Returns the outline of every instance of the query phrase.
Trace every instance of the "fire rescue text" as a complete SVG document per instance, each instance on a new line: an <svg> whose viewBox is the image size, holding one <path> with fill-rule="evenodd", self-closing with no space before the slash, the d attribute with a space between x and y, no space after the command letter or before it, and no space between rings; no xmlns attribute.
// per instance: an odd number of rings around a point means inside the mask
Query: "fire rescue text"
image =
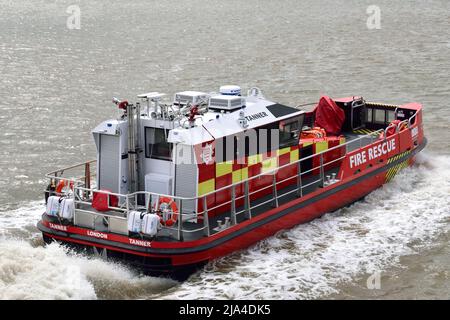
<svg viewBox="0 0 450 320"><path fill-rule="evenodd" d="M391 139L391 140L381 143L368 149L362 151L353 155L349 157L350 164L350 168L356 167L381 156L391 152L396 149L395 139Z"/></svg>

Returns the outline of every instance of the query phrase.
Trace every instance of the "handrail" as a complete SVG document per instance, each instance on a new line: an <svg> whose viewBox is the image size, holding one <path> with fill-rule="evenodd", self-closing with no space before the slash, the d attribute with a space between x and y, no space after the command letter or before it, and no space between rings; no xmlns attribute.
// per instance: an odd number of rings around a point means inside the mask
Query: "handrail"
<svg viewBox="0 0 450 320"><path fill-rule="evenodd" d="M94 192L104 194L110 196L115 196L125 198L127 208L112 207L108 205L109 209L119 211L125 214L130 211L129 203L129 199L135 197L140 194L151 196L164 196L166 195L144 191L140 191L127 195L111 192L99 190L95 190ZM224 203L220 203L209 209L194 213L185 213L180 212L180 216L192 217L193 214L197 217L202 216L204 217L206 211L211 211L230 204L230 200ZM195 198L178 197L174 196L173 198L180 200L195 200L201 198L205 201L207 195ZM268 185L248 193L249 196L257 193L269 188L273 187L273 185ZM324 163L323 167L346 158L343 156ZM278 185L289 180L296 178L297 177L289 177L276 182L275 185ZM302 175L312 171L317 170L323 166L319 165L307 171L299 173ZM303 185L302 189L323 180L321 178L310 183ZM87 191L93 191L77 185L74 190ZM88 205L92 203L76 199L76 203L79 203ZM215 193L223 189L232 188L234 185L230 185L215 191ZM244 198L244 193L242 195L235 197L235 201ZM251 206L247 209L254 209L262 204ZM276 197L279 198L287 195L287 193L283 193ZM178 229L168 227L167 229L178 231ZM104 216L109 216L105 214L98 213ZM206 226L199 229L202 230L206 228ZM288 193L290 193L298 190L294 190ZM271 202L274 199L270 199ZM188 230L182 230L187 232Z"/></svg>
<svg viewBox="0 0 450 320"><path fill-rule="evenodd" d="M273 169L248 178L244 180L234 183L212 191L207 193L200 196L190 197L176 196L156 193L144 191L138 191L128 194L109 193L98 190L94 190L97 192L107 194L115 196L127 196L146 195L150 194L153 196L166 196L171 197L182 200L196 200L206 197L215 193L223 191L229 188L239 186L247 181L251 181L259 178L275 174L280 170L297 164L302 162L313 158L322 156L322 155L335 150L343 148L367 138L381 133L385 129L379 129L379 130L363 135L357 138L347 142L330 148L320 152L297 160L281 166L279 166ZM82 163L75 166L73 166L59 170L54 171L57 172L64 171L66 170L75 168L75 167L84 165L86 163ZM314 168L302 173L302 175L311 171L318 169L319 168ZM49 178L65 179L61 177L56 177L50 176ZM86 190L84 191L94 191L89 189L81 188ZM91 163L97 160L92 160L88 162ZM328 162L323 165L329 165Z"/></svg>
<svg viewBox="0 0 450 320"><path fill-rule="evenodd" d="M361 136L356 139L347 142L330 148L323 151L297 160L277 167L273 169L248 178L244 180L225 186L200 196L192 197L175 196L144 191L138 191L128 194L122 194L109 192L105 192L100 190L95 190L98 193L108 194L110 195L122 197L129 196L146 195L150 194L153 196L167 196L182 200L197 200L215 193L223 191L232 187L241 186L245 181L249 181L274 174L280 170L294 165L321 155L350 145L366 138L369 137L375 136L386 130L390 127L397 126L393 125L394 126L389 126L385 129L381 129ZM54 171L55 173L72 169L85 164L84 162L70 167ZM319 168L320 165L300 174L303 175ZM88 191L94 191L93 189L90 189L77 187L77 189ZM49 178L66 179L61 177L47 176ZM332 162L323 163L324 167ZM97 160L92 160L85 163L92 163Z"/></svg>
<svg viewBox="0 0 450 320"><path fill-rule="evenodd" d="M411 117L402 121L397 124L389 124L384 130L384 138L386 141L387 137L387 132L389 128L395 128L396 133L400 132L402 124L406 124L406 128L410 129L412 125L411 124L412 119L416 117L419 111L418 109Z"/></svg>
<svg viewBox="0 0 450 320"><path fill-rule="evenodd" d="M55 178L57 173L66 171L68 170L77 168L85 165L86 164L97 162L96 158L92 160L89 160L85 162L79 163L68 167L53 171L49 173L45 174L45 177L50 178Z"/></svg>
<svg viewBox="0 0 450 320"><path fill-rule="evenodd" d="M274 174L279 170L286 168L315 157L318 157L328 152L335 151L333 150L339 149L356 142L366 138L372 135L380 134L383 129L378 130L362 136L358 138L322 151L322 152L311 155L278 167L274 169L248 178L239 182L234 183L221 188L205 194L202 196L207 196L213 194L217 192L223 191L231 186L238 186L247 181L251 181L251 180ZM191 198L186 198L190 200L194 200L197 198L195 197ZM315 167L307 172L312 171L319 167ZM323 164L328 166L328 163Z"/></svg>
<svg viewBox="0 0 450 320"><path fill-rule="evenodd" d="M411 123L414 118L416 118L419 112L420 111L422 110L417 110L414 114L414 115L409 118L408 121L408 127L409 129L412 125Z"/></svg>

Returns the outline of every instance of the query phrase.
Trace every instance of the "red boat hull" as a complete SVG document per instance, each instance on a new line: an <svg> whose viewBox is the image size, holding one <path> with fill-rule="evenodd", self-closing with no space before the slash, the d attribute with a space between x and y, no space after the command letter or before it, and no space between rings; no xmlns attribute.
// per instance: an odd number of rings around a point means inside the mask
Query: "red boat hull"
<svg viewBox="0 0 450 320"><path fill-rule="evenodd" d="M141 241L124 236L104 233L73 226L65 226L54 223L44 218L38 224L38 228L43 232L45 241L56 240L79 247L93 249L97 251L106 249L107 255L111 257L126 260L152 275L168 275L178 278L184 278L197 268L210 261L248 247L278 232L312 220L324 214L346 206L362 198L385 183L391 178L393 170L399 167L412 164L415 156L426 144L425 138L421 145L390 162L383 162L361 173L337 183L330 187L319 189L303 197L298 198L209 237L194 241L172 242Z"/></svg>

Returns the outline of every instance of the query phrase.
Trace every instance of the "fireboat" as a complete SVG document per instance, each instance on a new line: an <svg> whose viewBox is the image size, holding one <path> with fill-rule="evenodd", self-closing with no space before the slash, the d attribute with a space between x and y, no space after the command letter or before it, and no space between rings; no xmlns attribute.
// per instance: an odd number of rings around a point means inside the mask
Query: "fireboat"
<svg viewBox="0 0 450 320"><path fill-rule="evenodd" d="M96 159L54 171L46 175L49 181L45 194L45 211L37 225L46 243L56 241L91 254L126 263L148 275L166 276L182 280L212 260L245 248L282 230L291 228L353 203L389 181L402 169L412 165L416 156L426 145L422 121L422 105L418 103L396 105L366 101L361 95L334 99L323 95L318 102L290 106L268 100L258 87L250 88L244 96L239 85L220 86L219 92L182 91L173 95L173 99L158 91L138 95L135 103L113 98L118 112L117 118L101 122L92 132L97 152Z"/></svg>

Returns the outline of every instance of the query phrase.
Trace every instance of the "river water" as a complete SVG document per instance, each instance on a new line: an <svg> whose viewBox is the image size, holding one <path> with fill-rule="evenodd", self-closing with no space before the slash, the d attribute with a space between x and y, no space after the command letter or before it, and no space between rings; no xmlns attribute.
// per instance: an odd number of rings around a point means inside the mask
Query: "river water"
<svg viewBox="0 0 450 320"><path fill-rule="evenodd" d="M67 0L0 0L0 299L13 299L209 298L224 299L264 298L285 299L448 299L450 295L450 109L450 2L446 0L421 1L353 0L220 1L216 0L169 1ZM279 234L252 247L212 263L183 283L140 275L124 266L77 254L55 244L45 247L35 226L43 209L44 174L53 169L95 158L95 150L90 131L98 122L118 115L110 100L114 96L134 101L137 94L152 91L171 93L186 90L212 91L229 82L244 88L260 86L268 97L285 104L297 104L314 101L324 94L334 97L361 95L368 100L390 103L421 102L424 106L425 128L429 143L415 166L404 171L391 182L354 205ZM80 9L80 29L67 27L72 5ZM380 10L380 29L369 28L367 22L373 14L373 5Z"/></svg>

